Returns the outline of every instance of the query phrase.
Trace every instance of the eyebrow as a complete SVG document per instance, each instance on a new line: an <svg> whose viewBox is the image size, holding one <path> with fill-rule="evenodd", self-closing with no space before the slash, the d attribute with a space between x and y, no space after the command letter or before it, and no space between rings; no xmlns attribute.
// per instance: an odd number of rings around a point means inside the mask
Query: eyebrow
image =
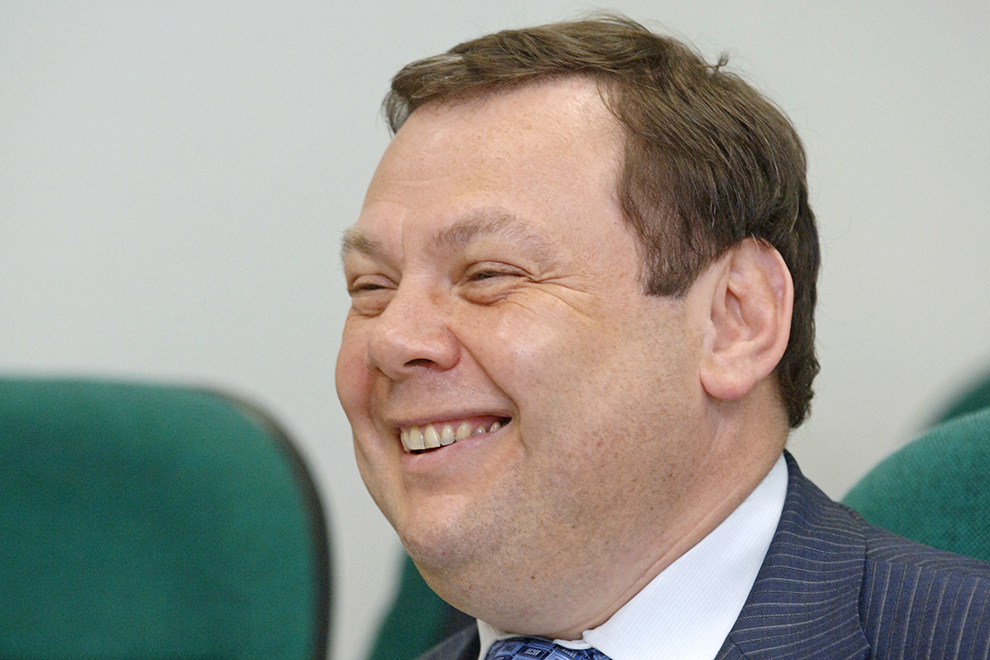
<svg viewBox="0 0 990 660"><path fill-rule="evenodd" d="M536 256L544 260L548 260L553 245L546 239L529 229L527 223L515 215L498 209L482 209L466 219L455 223L439 233L433 241L437 248L450 249L460 248L480 238L496 236L504 237L522 245L534 252Z"/></svg>
<svg viewBox="0 0 990 660"><path fill-rule="evenodd" d="M431 240L431 247L440 250L448 250L462 248L479 238L501 236L523 245L539 259L545 261L549 260L552 250L552 242L528 229L527 223L514 214L498 209L480 209L467 218L456 222L440 231ZM386 250L382 242L369 237L353 226L344 233L341 252L342 257L353 250L373 258L383 256Z"/></svg>
<svg viewBox="0 0 990 660"><path fill-rule="evenodd" d="M374 240L368 237L359 230L353 227L351 227L344 232L341 249L341 259L345 258L348 253L357 251L370 257L378 257L384 253L384 246L382 242Z"/></svg>

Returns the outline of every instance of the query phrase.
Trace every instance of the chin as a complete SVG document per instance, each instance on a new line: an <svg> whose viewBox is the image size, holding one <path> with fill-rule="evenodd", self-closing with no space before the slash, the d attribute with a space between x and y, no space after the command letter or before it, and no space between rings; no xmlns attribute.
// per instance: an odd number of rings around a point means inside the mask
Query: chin
<svg viewBox="0 0 990 660"><path fill-rule="evenodd" d="M408 515L396 528L403 545L432 588L447 600L459 601L456 593L465 585L477 584L480 575L498 570L504 550L499 541L501 535L491 532L498 527L487 521L476 520L465 511L453 508L448 501L446 507L419 508L415 514Z"/></svg>
<svg viewBox="0 0 990 660"><path fill-rule="evenodd" d="M463 532L449 519L440 519L420 511L406 516L404 520L396 526L396 530L403 545L417 565L432 572L437 572L448 566L464 562L473 552Z"/></svg>

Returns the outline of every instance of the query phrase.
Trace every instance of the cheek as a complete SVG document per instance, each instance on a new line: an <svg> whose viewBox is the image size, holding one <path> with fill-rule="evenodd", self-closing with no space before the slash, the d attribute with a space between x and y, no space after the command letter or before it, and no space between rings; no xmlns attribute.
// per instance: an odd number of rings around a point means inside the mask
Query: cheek
<svg viewBox="0 0 990 660"><path fill-rule="evenodd" d="M338 398L351 426L355 460L361 477L370 495L389 521L394 523L395 514L393 508L395 497L391 489L398 480L393 473L392 447L380 439L371 416L373 382L366 364L366 343L360 335L345 331L336 363L335 379Z"/></svg>
<svg viewBox="0 0 990 660"><path fill-rule="evenodd" d="M367 366L366 357L366 338L359 333L345 330L336 364L335 379L338 398L352 429L356 458L363 478L370 488L369 478L373 470L379 469L391 447L381 439L372 414L375 397L374 393L375 381Z"/></svg>
<svg viewBox="0 0 990 660"><path fill-rule="evenodd" d="M507 389L532 396L548 397L598 377L597 371L603 366L603 358L614 353L612 346L615 332L604 319L594 319L585 314L577 313L566 305L554 301L535 311L527 309L525 313L507 314L491 320L482 341L478 342L481 351L490 357L485 362L493 371L490 376Z"/></svg>
<svg viewBox="0 0 990 660"><path fill-rule="evenodd" d="M472 352L494 383L520 406L533 397L547 394L547 385L558 382L562 371L567 369L573 360L567 356L582 342L574 330L574 320L563 319L552 310L544 310L542 314L516 308L508 312L494 314L479 326L474 338Z"/></svg>
<svg viewBox="0 0 990 660"><path fill-rule="evenodd" d="M338 353L335 371L335 384L338 398L352 426L359 424L359 416L367 414L369 403L371 383L370 375L366 365L366 339L358 332L345 328L340 349Z"/></svg>
<svg viewBox="0 0 990 660"><path fill-rule="evenodd" d="M517 407L519 428L532 459L556 461L561 451L569 451L573 434L598 416L596 398L584 390L597 388L583 386L596 377L594 353L601 344L590 336L585 318L572 314L566 314L552 305L544 305L540 313L517 309L491 318L477 337L472 352L491 380ZM544 455L542 449L551 450L551 455Z"/></svg>

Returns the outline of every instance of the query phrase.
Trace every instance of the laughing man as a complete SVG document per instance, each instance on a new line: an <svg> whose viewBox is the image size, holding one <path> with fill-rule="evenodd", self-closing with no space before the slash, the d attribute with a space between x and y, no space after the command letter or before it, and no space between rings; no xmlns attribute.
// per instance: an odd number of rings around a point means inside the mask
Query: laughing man
<svg viewBox="0 0 990 660"><path fill-rule="evenodd" d="M337 390L353 429L358 464L368 488L432 589L479 622L426 655L430 660L528 658L985 658L990 644L990 567L892 537L830 500L805 479L784 448L789 432L806 418L818 365L814 355L814 310L820 245L807 194L805 156L799 138L781 111L720 64L711 66L684 45L622 18L606 17L488 35L406 67L396 76L385 106L395 136L372 179L360 217L343 240L346 281L352 299L337 367Z"/></svg>

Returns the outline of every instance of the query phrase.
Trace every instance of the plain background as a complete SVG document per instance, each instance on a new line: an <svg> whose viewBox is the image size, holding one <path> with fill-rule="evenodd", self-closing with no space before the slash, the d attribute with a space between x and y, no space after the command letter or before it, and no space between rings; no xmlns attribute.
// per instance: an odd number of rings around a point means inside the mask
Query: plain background
<svg viewBox="0 0 990 660"><path fill-rule="evenodd" d="M822 366L812 418L790 441L805 470L836 498L872 465L916 433L949 395L990 365L990 267L985 256L990 242L990 5L987 1L817 2L618 1L602 5L567 2L448 0L83 2L6 1L0 7L0 372L20 374L99 375L223 386L266 405L301 443L321 481L332 515L336 568L335 658L360 659L392 586L400 546L365 492L353 463L349 430L333 391L333 364L347 304L338 258L340 235L359 213L364 190L389 136L377 111L391 75L403 64L496 29L575 17L608 6L690 41L711 59L727 50L733 67L777 101L795 122L809 149L811 198L819 218L824 254L817 339Z"/></svg>

